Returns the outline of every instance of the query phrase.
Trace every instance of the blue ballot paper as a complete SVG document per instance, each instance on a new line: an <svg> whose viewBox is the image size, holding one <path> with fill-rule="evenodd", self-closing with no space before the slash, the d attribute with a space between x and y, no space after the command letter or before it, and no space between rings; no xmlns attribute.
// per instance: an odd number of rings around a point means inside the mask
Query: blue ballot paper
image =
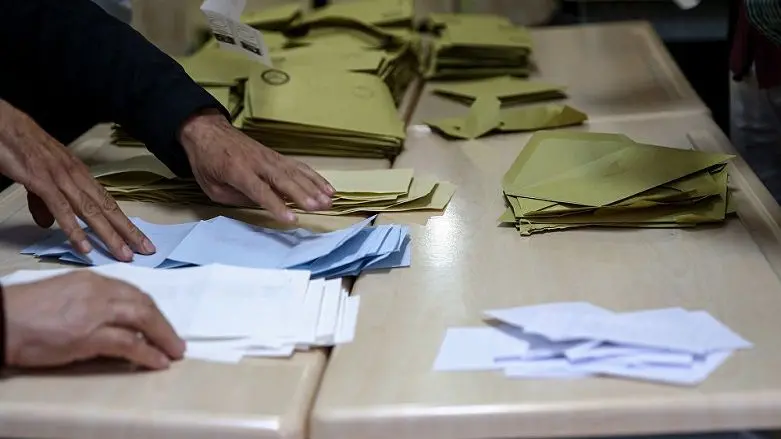
<svg viewBox="0 0 781 439"><path fill-rule="evenodd" d="M357 275L366 270L375 270L410 266L410 233L406 226L390 225L370 226L373 216L347 228L327 233L316 233L303 229L284 231L253 226L227 217L216 217L209 220L169 225L152 224L139 218L131 218L134 224L150 238L157 248L155 255L135 255L131 265L163 269L168 269L198 265L219 264L253 268L292 268L312 271L312 278L331 278ZM88 255L82 255L75 251L61 231L56 231L41 241L23 250L22 253L78 264L101 266L117 262L90 228L83 225L94 248Z"/></svg>

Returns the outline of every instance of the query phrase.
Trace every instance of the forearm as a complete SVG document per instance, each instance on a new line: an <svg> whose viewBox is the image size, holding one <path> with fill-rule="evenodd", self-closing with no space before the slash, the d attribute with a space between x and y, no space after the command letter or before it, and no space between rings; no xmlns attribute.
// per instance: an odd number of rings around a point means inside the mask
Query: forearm
<svg viewBox="0 0 781 439"><path fill-rule="evenodd" d="M76 110L88 111L104 120L110 120L121 124L133 135L146 143L150 150L178 174L190 173L185 154L176 139L184 120L194 113L205 108L214 108L228 114L213 97L191 80L177 63L160 51L131 28L110 16L89 0L24 0L0 0L6 25L0 28L0 57L9 61L5 65L22 72L15 77L35 77L50 90L57 90L57 98L70 101ZM51 98L50 94L40 93L39 99Z"/></svg>

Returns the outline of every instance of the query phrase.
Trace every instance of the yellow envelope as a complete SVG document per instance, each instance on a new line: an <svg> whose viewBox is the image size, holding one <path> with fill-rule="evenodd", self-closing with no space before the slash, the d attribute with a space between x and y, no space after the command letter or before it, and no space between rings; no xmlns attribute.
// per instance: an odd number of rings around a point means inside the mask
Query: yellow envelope
<svg viewBox="0 0 781 439"><path fill-rule="evenodd" d="M337 3L333 3L304 14L301 23L308 23L317 20L332 18L345 18L376 26L393 25L410 25L414 16L414 0L353 0Z"/></svg>
<svg viewBox="0 0 781 439"><path fill-rule="evenodd" d="M320 127L357 133L366 133L404 139L404 125L396 110L393 99L387 87L380 78L367 74L327 70L323 71L314 71L310 68L297 66L283 71L276 69L266 69L250 77L247 84L249 116L256 119L298 124L303 126Z"/></svg>
<svg viewBox="0 0 781 439"><path fill-rule="evenodd" d="M494 96L504 103L509 101L516 102L530 102L547 99L556 99L564 97L564 87L540 81L532 81L510 76L500 76L500 77L443 83L438 85L433 89L433 93L459 101L469 103L482 96Z"/></svg>
<svg viewBox="0 0 781 439"><path fill-rule="evenodd" d="M540 106L517 108L499 109L500 103L496 98L481 98L473 102L469 115L465 118L449 118L426 123L433 129L440 133L453 138L470 139L490 134L531 131L557 128L581 124L587 120L587 115L569 106L565 106L552 104ZM485 130L489 125L493 125L493 129ZM480 109L474 106L480 102ZM470 119L472 125L467 126ZM480 126L479 130L474 128Z"/></svg>
<svg viewBox="0 0 781 439"><path fill-rule="evenodd" d="M251 26L264 30L281 30L286 28L296 19L301 15L300 4L293 3L271 7L265 7L255 10L246 12L241 15L240 21ZM264 32L264 40L266 35Z"/></svg>
<svg viewBox="0 0 781 439"><path fill-rule="evenodd" d="M589 133L544 132L534 134L503 179L505 194L551 201L600 207L622 200L729 160L733 156L626 142L603 141Z"/></svg>
<svg viewBox="0 0 781 439"><path fill-rule="evenodd" d="M408 193L413 177L414 171L411 169L380 169L376 170L357 170L353 171L339 170L322 170L318 171L334 188L336 192L336 196L340 196L344 197L348 194L392 194L399 195Z"/></svg>

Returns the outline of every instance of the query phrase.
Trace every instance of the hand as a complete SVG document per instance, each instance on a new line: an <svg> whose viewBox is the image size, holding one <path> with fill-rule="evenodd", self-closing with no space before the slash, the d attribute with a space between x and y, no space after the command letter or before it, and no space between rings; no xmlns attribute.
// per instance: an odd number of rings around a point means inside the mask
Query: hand
<svg viewBox="0 0 781 439"><path fill-rule="evenodd" d="M28 191L29 207L35 221L39 226L50 227L55 219L76 250L82 253L88 253L92 247L76 219L77 215L85 221L105 244L111 253L120 261L130 261L133 257L132 249L139 253L150 254L155 253L155 248L149 239L124 215L115 201L108 193L90 174L88 168L61 144L45 132L28 116L0 99L0 173L25 186Z"/></svg>
<svg viewBox="0 0 781 439"><path fill-rule="evenodd" d="M111 357L125 359L138 365L153 369L168 368L171 359L181 359L185 349L184 343L176 334L150 297L129 284L80 270L38 282L5 287L4 295L6 316L6 361L9 366L29 368L58 366L98 357Z"/></svg>
<svg viewBox="0 0 781 439"><path fill-rule="evenodd" d="M284 156L256 142L237 130L220 113L212 112L197 115L188 120L181 129L180 140L187 153L195 178L205 193L214 201L226 204L241 205L255 204L267 209L280 221L289 223L295 221L296 217L282 199L290 199L304 210L311 211L329 209L334 190L328 182L305 164Z"/></svg>

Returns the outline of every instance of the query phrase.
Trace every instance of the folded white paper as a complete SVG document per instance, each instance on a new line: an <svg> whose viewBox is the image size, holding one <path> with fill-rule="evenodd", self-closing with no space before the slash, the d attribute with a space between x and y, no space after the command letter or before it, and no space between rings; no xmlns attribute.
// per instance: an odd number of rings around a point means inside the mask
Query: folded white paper
<svg viewBox="0 0 781 439"><path fill-rule="evenodd" d="M87 268L101 275L130 283L149 295L176 331L187 343L187 358L234 363L245 357L288 357L298 350L306 350L316 346L328 346L352 342L357 320L359 299L349 296L340 279L310 280L310 271L235 267L216 264L170 270L162 270L118 263ZM68 273L71 269L50 270L22 270L0 279L4 286L32 282Z"/></svg>
<svg viewBox="0 0 781 439"><path fill-rule="evenodd" d="M605 375L679 385L697 385L728 359L734 350L751 348L751 344L705 311L690 311L680 308L669 308L617 313L583 302L564 302L514 308L489 310L484 313L493 326L469 328L451 328L447 331L434 366L436 371L502 370L508 378L577 378L598 375Z"/></svg>

